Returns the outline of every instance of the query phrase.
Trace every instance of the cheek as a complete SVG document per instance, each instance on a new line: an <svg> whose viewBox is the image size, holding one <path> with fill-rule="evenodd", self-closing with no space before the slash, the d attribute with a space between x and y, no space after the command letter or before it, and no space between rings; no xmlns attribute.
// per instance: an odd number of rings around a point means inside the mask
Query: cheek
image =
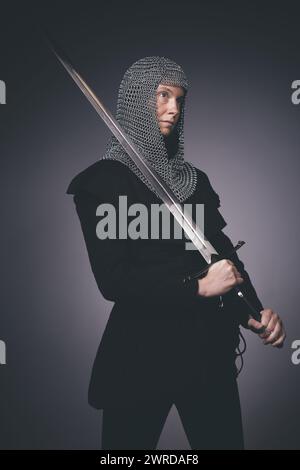
<svg viewBox="0 0 300 470"><path fill-rule="evenodd" d="M165 105L159 104L157 107L157 116L159 117L164 114L165 110Z"/></svg>

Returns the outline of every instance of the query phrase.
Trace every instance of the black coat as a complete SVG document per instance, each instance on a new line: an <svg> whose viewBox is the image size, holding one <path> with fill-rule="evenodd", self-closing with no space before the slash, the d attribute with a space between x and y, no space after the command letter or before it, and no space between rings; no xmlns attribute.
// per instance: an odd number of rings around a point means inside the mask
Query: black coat
<svg viewBox="0 0 300 470"><path fill-rule="evenodd" d="M137 239L99 239L96 234L96 226L100 219L96 214L96 209L100 203L111 203L118 209L119 195L127 195L128 207L135 202L143 203L150 208L150 203L161 204L160 200L148 188L128 167L118 161L99 160L76 176L69 185L67 193L73 194L91 265L98 287L105 299L115 302L103 335L93 367L89 390L89 404L99 409L111 404L117 406L130 401L153 399L190 385L196 380L202 380L207 370L226 370L230 373L234 373L235 350L239 341L239 326L246 321L247 312L243 303L230 292L223 297L225 308L219 309L219 298L204 298L197 295L197 280L182 283L186 274L196 272L206 264L197 250L185 250L186 239ZM229 252L233 246L230 240L222 231L226 224L218 209L220 202L205 173L197 169L198 177L197 189L184 204L205 204L205 235L220 253ZM246 280L242 287L257 308L263 309L242 263L235 254L232 259Z"/></svg>

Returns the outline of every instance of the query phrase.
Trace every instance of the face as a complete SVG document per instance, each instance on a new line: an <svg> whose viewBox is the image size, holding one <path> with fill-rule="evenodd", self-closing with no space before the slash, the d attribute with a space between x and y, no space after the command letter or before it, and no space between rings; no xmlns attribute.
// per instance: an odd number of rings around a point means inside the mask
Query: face
<svg viewBox="0 0 300 470"><path fill-rule="evenodd" d="M159 126L161 132L164 136L168 136L172 133L179 119L181 110L182 104L184 100L185 92L182 87L175 86L165 85L160 84L157 89L156 94L156 107L157 115Z"/></svg>

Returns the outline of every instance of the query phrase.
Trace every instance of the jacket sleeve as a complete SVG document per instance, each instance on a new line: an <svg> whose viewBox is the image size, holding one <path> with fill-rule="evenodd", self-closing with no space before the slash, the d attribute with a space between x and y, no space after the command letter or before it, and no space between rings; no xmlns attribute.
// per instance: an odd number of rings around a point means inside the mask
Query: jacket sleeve
<svg viewBox="0 0 300 470"><path fill-rule="evenodd" d="M237 252L227 257L229 259L233 262L238 270L241 274L245 282L239 285L239 289L243 292L245 296L255 308L259 311L263 310L263 306L260 300L257 295L256 291L252 283L249 275L245 268L244 264L238 257ZM238 308L239 312L240 323L246 327L249 316L251 313L251 309L238 297L234 291L230 291L226 296L229 301L233 306ZM226 253L230 252L234 247L231 241L227 235L226 235L221 231L214 235L214 243L218 250L221 255L226 257Z"/></svg>
<svg viewBox="0 0 300 470"><path fill-rule="evenodd" d="M161 297L181 300L193 298L197 298L206 301L204 298L197 296L198 284L197 279L189 283L183 283L183 276L178 273L178 265L180 261L176 257L170 261L149 266L135 266L134 259L130 239L98 239L96 232L96 227L98 220L96 213L96 208L101 202L98 197L85 191L80 191L73 196L79 218L92 270L99 289L106 300L115 301L120 299L141 297L148 298L157 298Z"/></svg>
<svg viewBox="0 0 300 470"><path fill-rule="evenodd" d="M225 235L222 230L227 224L223 218L219 211L220 205L220 198L213 188L208 177L204 172L200 172L203 182L202 186L204 194L203 199L205 198L208 204L209 204L214 208L211 212L212 216L212 221L208 220L208 227L210 224L211 228L207 234L209 239L221 256L226 256L234 247L229 237ZM254 287L242 261L238 257L237 253L233 253L229 258L235 265L240 273L241 273L245 283L239 285L239 289L244 293L254 307L259 311L263 310L263 305L258 297ZM234 290L232 290L224 296L230 304L239 311L239 317L243 326L247 326L247 322L252 310L240 299L239 299Z"/></svg>

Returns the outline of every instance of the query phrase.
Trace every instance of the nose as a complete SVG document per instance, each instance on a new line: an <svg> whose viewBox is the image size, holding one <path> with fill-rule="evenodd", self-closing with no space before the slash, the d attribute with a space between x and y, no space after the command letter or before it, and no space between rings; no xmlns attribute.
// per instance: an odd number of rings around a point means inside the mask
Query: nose
<svg viewBox="0 0 300 470"><path fill-rule="evenodd" d="M168 114L172 114L173 116L177 116L179 114L180 110L180 105L175 98L171 99L170 99L168 103Z"/></svg>

